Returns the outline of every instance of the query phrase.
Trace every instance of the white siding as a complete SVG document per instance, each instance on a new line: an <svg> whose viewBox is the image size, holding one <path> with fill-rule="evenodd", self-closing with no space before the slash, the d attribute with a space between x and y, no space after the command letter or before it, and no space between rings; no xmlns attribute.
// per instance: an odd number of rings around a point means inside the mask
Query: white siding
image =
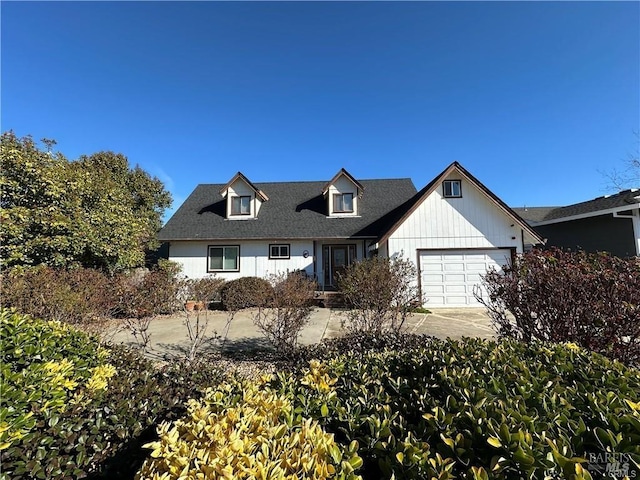
<svg viewBox="0 0 640 480"><path fill-rule="evenodd" d="M496 248L515 247L518 252L522 252L522 229L506 214L473 185L462 178L462 198L443 198L442 185L438 185L434 190L390 237L388 243L388 255L393 257L401 253L414 261L417 249L441 249ZM448 179L461 179L454 172Z"/></svg>
<svg viewBox="0 0 640 480"><path fill-rule="evenodd" d="M216 272L217 277L229 280L245 276L255 276L264 277L282 272L305 269L308 275L313 274L313 241L237 241L231 240L229 241L175 241L170 243L169 259L178 263L183 267L182 273L190 278L200 278L207 275L208 247L212 245L240 245L240 272ZM290 244L290 259L269 259L269 244ZM305 259L303 254L305 250L310 254Z"/></svg>

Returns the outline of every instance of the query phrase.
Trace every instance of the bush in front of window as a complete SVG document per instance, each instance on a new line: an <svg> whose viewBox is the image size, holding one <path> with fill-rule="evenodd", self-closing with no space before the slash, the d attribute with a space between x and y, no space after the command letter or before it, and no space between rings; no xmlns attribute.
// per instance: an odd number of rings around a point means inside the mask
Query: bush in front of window
<svg viewBox="0 0 640 480"><path fill-rule="evenodd" d="M266 305L273 292L273 288L267 279L256 277L242 277L228 282L221 288L221 298L223 308L228 311L234 311Z"/></svg>

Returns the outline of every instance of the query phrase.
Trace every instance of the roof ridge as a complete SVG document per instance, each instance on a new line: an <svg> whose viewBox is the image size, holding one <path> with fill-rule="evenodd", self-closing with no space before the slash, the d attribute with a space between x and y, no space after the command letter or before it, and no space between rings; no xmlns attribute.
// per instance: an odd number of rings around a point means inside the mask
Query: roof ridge
<svg viewBox="0 0 640 480"><path fill-rule="evenodd" d="M261 184L290 184L313 183L317 183L326 184L326 180L293 180L289 181L257 181L252 183L256 185ZM414 181L409 177L395 177L393 178L373 178L358 180L360 182L385 181ZM200 183L196 186L207 186L226 185L226 183Z"/></svg>

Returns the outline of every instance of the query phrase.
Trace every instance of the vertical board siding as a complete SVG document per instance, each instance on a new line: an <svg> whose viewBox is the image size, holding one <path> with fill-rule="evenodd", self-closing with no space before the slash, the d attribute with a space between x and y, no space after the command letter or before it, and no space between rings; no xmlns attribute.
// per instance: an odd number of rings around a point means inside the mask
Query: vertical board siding
<svg viewBox="0 0 640 480"><path fill-rule="evenodd" d="M440 184L389 238L389 256L404 253L404 257L413 258L417 249L456 249L516 247L518 252L522 252L521 237L521 227L514 225L514 221L473 185L462 178L462 198L444 198ZM454 172L449 179L461 179Z"/></svg>

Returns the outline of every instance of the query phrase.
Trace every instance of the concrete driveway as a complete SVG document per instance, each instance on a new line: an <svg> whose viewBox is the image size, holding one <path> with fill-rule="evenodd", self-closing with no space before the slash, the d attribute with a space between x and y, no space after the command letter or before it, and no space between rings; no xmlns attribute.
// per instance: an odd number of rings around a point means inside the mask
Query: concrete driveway
<svg viewBox="0 0 640 480"><path fill-rule="evenodd" d="M449 338L457 339L465 337L493 338L494 332L484 308L433 308L429 314L414 314L409 317L405 325L406 333L425 334L444 339ZM152 357L164 358L168 355L185 353L190 345L187 328L185 324L186 314L162 317L152 320L149 327L150 337L150 353ZM310 320L301 333L300 343L305 344L317 343L324 338L336 338L344 333L341 325L345 315L344 311L337 309L315 308ZM225 347L236 349L251 349L267 347L268 343L254 324L248 311L242 311L237 313L229 325ZM201 322L208 320L207 335L208 339L203 351L214 350L220 346L220 336L225 330L228 318L226 312L216 311L209 311L200 315ZM112 342L117 343L135 344L135 340L128 330L122 330L112 335ZM195 322L196 314L192 313L189 318L191 322Z"/></svg>

